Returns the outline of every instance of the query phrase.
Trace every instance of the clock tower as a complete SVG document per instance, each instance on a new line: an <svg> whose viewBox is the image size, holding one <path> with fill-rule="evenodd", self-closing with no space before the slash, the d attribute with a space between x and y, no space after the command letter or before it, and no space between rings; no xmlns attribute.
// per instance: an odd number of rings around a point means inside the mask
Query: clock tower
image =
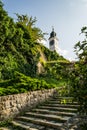
<svg viewBox="0 0 87 130"><path fill-rule="evenodd" d="M54 32L54 28L52 28L52 32L50 33L49 42L49 48L51 51L55 51L58 52L58 38L56 37L56 33Z"/></svg>

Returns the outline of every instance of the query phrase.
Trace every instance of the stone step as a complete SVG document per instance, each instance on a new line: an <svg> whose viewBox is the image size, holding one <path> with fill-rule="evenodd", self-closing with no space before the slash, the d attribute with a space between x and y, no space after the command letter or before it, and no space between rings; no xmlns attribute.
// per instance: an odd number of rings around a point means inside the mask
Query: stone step
<svg viewBox="0 0 87 130"><path fill-rule="evenodd" d="M12 128L9 128L1 127L0 130L12 130Z"/></svg>
<svg viewBox="0 0 87 130"><path fill-rule="evenodd" d="M62 128L60 129L55 128L57 129L54 128L48 128L47 126L43 126L36 124L31 123L27 123L22 121L14 120L16 121L12 121L12 124L15 129L16 126L16 129L15 130L62 130ZM17 128L18 128L19 129L17 129ZM7 130L7 129L6 128L6 130ZM12 130L13 130L13 129L12 128Z"/></svg>
<svg viewBox="0 0 87 130"><path fill-rule="evenodd" d="M80 106L78 105L77 105L73 104L75 105L71 104L61 104L57 103L55 104L47 103L43 105L45 106L54 107L58 107L71 108L78 108Z"/></svg>
<svg viewBox="0 0 87 130"><path fill-rule="evenodd" d="M76 114L77 110L78 109L73 108L69 108L57 107L50 107L44 106L40 106L37 108L44 109L53 110L57 111L70 112L75 112Z"/></svg>
<svg viewBox="0 0 87 130"><path fill-rule="evenodd" d="M62 104L72 104L70 105L74 104L72 105L78 105L78 102L74 102L76 101L72 102L68 101L65 103L64 102L63 100L57 100L51 99L53 100L49 100L49 101L45 103L58 104L56 103Z"/></svg>
<svg viewBox="0 0 87 130"><path fill-rule="evenodd" d="M58 97L58 95L57 95L53 98L52 98L48 101L44 102L44 103L39 105L38 107L31 110L30 112L30 109L28 113L27 111L23 116L19 116L14 119L11 123L11 128L10 126L6 128L1 129L0 127L0 130L66 130L62 128L63 126L71 117L76 115L77 110L79 106L77 102L72 102L73 97Z"/></svg>
<svg viewBox="0 0 87 130"><path fill-rule="evenodd" d="M15 120L11 122L13 127L14 128L18 128L18 130L20 129L27 130L41 130L45 127L38 125L36 125L32 123L29 123L17 120Z"/></svg>
<svg viewBox="0 0 87 130"><path fill-rule="evenodd" d="M50 114L51 115L47 114L43 114L30 112L28 112L24 115L28 117L33 117L41 119L43 119L51 121L54 120L52 121L56 121L60 123L65 123L69 118L70 117L66 117L58 116Z"/></svg>
<svg viewBox="0 0 87 130"><path fill-rule="evenodd" d="M32 111L37 113L46 114L50 114L48 115L52 114L62 116L66 116L71 117L77 115L75 113L67 112L62 112L58 111L60 112L53 110L55 111L51 110L44 109L40 109L36 108L38 109L33 109Z"/></svg>
<svg viewBox="0 0 87 130"><path fill-rule="evenodd" d="M49 101L57 101L66 100L68 103L68 101L73 102L77 102L72 98L74 97L53 97L52 99L51 97Z"/></svg>
<svg viewBox="0 0 87 130"><path fill-rule="evenodd" d="M68 97L64 96L54 95L55 96L51 99L55 98L60 99L66 99L64 98L69 99L73 99L75 97L71 97L67 96Z"/></svg>
<svg viewBox="0 0 87 130"><path fill-rule="evenodd" d="M61 130L61 127L63 123L59 123L54 121L49 121L42 119L31 117L27 117L21 116L16 119L17 120L21 120L19 121L27 122L39 125L50 128L55 128L59 130Z"/></svg>

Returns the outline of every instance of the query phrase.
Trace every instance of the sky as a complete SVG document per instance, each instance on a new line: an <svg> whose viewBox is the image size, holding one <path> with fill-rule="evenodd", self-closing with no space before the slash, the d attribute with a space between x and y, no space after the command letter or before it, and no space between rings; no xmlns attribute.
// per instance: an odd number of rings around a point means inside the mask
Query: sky
<svg viewBox="0 0 87 130"><path fill-rule="evenodd" d="M74 45L80 40L81 40L82 36L80 35L81 29L83 26L87 26L87 0L2 0L2 1L4 4L4 8L8 13L9 17L10 16L16 20L17 18L15 14L15 13L26 15L26 14L30 17L31 15L34 19L35 16L37 19L36 26L40 28L44 33L48 33L49 34L45 36L46 40L45 43L44 41L45 46L49 47L49 43L48 39L52 30L52 26L53 26L59 40L58 43L59 50L59 54L64 56L67 59L72 60L76 60L76 56L74 50Z"/></svg>

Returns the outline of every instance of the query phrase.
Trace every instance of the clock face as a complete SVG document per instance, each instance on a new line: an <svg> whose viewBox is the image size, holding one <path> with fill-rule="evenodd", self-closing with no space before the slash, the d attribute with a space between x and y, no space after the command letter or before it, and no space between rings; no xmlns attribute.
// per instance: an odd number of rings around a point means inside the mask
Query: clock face
<svg viewBox="0 0 87 130"><path fill-rule="evenodd" d="M50 42L50 46L54 45L54 40L53 40L51 41Z"/></svg>

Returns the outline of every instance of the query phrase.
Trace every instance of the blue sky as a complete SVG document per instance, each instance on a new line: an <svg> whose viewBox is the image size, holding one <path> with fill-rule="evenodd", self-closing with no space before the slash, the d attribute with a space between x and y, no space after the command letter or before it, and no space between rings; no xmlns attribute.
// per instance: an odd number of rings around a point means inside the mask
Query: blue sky
<svg viewBox="0 0 87 130"><path fill-rule="evenodd" d="M27 14L28 16L32 16L37 18L37 21L36 26L40 28L43 32L47 32L49 35L46 36L47 41L45 43L46 46L48 47L49 42L48 41L49 36L51 31L52 31L52 26L54 26L54 29L57 34L57 36L59 40L58 47L59 45L59 53L63 55L65 58L74 60L76 56L75 55L74 50L74 46L81 38L81 36L79 34L82 27L87 25L87 0L2 0L2 1L4 4L4 9L8 12L9 16L14 17L12 18L16 19L15 13L23 14Z"/></svg>

